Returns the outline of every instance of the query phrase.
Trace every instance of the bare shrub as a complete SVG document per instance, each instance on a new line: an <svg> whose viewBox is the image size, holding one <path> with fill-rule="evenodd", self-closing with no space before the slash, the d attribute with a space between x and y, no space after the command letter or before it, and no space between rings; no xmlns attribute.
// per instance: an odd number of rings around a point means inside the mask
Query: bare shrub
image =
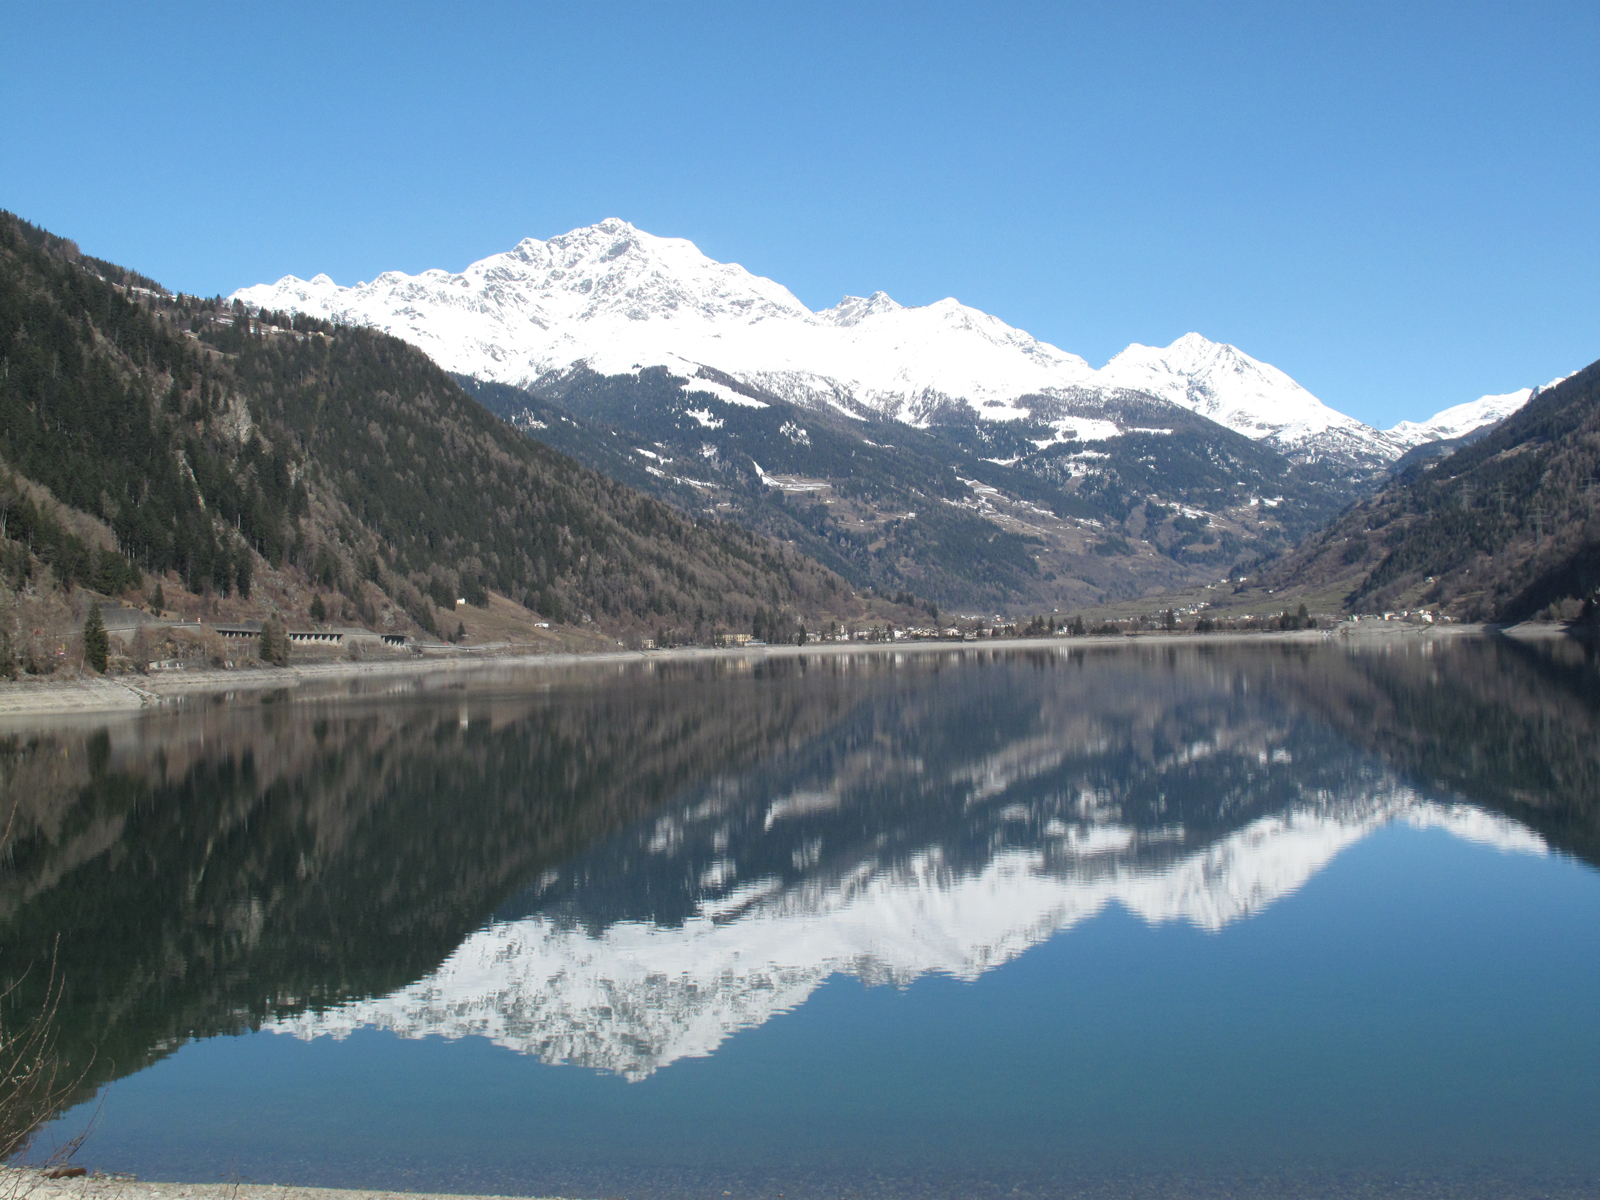
<svg viewBox="0 0 1600 1200"><path fill-rule="evenodd" d="M41 1002L34 1013L18 1022L11 1021L12 997L28 975L28 969L0 990L0 1163L24 1161L41 1127L66 1107L87 1073L88 1065L74 1075L67 1072L56 1048L58 1017L65 985L57 970L56 954L53 949ZM50 1153L50 1165L57 1165L71 1159L88 1133L88 1128L83 1134ZM8 852L18 807L14 803L4 829L0 831L0 859Z"/></svg>
<svg viewBox="0 0 1600 1200"><path fill-rule="evenodd" d="M129 645L128 655L134 668L142 673L148 671L151 663L161 657L160 651L162 644L159 636L151 627L141 625L134 634Z"/></svg>
<svg viewBox="0 0 1600 1200"><path fill-rule="evenodd" d="M207 628L201 631L199 640L202 660L205 664L215 668L221 668L230 657L226 641L213 629Z"/></svg>
<svg viewBox="0 0 1600 1200"><path fill-rule="evenodd" d="M82 1076L67 1076L55 1047L57 1018L64 988L52 955L42 1006L34 1015L15 1025L8 1022L9 999L23 979L14 980L0 992L0 1160L11 1161L26 1156L40 1127L65 1108ZM70 1158L81 1139L77 1139L63 1151L58 1148L51 1159Z"/></svg>

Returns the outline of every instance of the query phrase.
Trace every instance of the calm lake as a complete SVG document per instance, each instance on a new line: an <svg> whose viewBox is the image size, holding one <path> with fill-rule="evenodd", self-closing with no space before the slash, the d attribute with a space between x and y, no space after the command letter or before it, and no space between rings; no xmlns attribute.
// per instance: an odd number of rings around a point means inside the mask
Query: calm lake
<svg viewBox="0 0 1600 1200"><path fill-rule="evenodd" d="M1368 644L1234 643L795 657L442 676L0 730L0 784L15 820L0 877L0 983L20 979L4 1010L13 1025L39 1003L52 950L65 986L58 1043L83 1085L41 1135L40 1150L93 1126L77 1162L147 1178L578 1196L679 1197L1594 1196L1600 1179L1600 667L1576 642L1400 638Z"/></svg>

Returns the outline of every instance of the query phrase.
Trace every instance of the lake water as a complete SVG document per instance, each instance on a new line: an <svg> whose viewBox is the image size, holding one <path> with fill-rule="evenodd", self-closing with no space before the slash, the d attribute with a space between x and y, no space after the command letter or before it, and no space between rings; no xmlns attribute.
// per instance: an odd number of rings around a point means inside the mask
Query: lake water
<svg viewBox="0 0 1600 1200"><path fill-rule="evenodd" d="M628 1197L1595 1196L1600 1180L1600 670L1575 643L1400 639L1364 646L1264 643L824 656L429 678L0 732L0 782L18 814L0 881L0 978L21 979L4 1015L25 1019L59 934L59 1047L84 1084L39 1139L43 1149L93 1125L78 1162L146 1178Z"/></svg>

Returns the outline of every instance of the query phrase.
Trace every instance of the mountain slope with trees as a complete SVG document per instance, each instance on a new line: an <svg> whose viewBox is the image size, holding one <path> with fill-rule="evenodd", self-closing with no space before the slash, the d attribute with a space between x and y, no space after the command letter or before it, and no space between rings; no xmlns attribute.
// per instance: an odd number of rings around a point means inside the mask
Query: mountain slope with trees
<svg viewBox="0 0 1600 1200"><path fill-rule="evenodd" d="M1435 607L1463 619L1514 622L1540 616L1570 620L1594 612L1600 581L1600 362L1543 391L1486 435L1439 460L1410 465L1378 494L1355 505L1260 577L1261 585L1274 589L1337 593L1350 612L1374 612L1413 606Z"/></svg>
<svg viewBox="0 0 1600 1200"><path fill-rule="evenodd" d="M73 243L0 213L0 560L10 595L85 585L112 596L159 584L200 596L303 607L326 591L347 619L431 630L460 597L484 605L492 589L551 621L593 621L609 629L749 629L758 610L815 616L843 612L852 599L842 580L790 548L729 523L686 515L518 434L475 402L423 354L396 338L301 317L248 314L241 305L168 294L147 278L81 254ZM264 573L278 582L270 596L252 595Z"/></svg>

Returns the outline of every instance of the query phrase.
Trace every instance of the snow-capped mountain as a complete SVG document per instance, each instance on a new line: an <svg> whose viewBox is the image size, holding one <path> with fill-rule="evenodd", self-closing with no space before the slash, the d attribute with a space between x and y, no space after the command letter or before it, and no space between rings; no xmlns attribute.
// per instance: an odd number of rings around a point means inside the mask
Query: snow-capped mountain
<svg viewBox="0 0 1600 1200"><path fill-rule="evenodd" d="M660 364L688 378L707 367L799 405L895 418L918 426L953 406L987 422L1028 418L1079 432L1084 408L1133 391L1187 408L1302 460L1331 455L1372 466L1393 460L1406 448L1390 436L1334 411L1277 369L1191 332L1164 349L1132 345L1098 372L1084 360L950 298L922 307L903 307L881 292L814 313L780 284L708 258L687 240L657 237L614 218L543 242L532 238L455 273L432 269L413 276L390 271L370 282L342 288L325 275L243 288L233 296L249 305L374 326L418 345L449 371L524 388L582 365L607 376ZM1113 419L1099 437L1120 431Z"/></svg>
<svg viewBox="0 0 1600 1200"><path fill-rule="evenodd" d="M1276 367L1259 362L1230 345L1216 343L1191 332L1164 348L1133 344L1113 358L1097 375L1102 383L1154 395L1201 414L1252 439L1267 441L1291 456L1315 458L1328 456L1391 460L1404 450L1381 432L1330 408Z"/></svg>
<svg viewBox="0 0 1600 1200"><path fill-rule="evenodd" d="M797 402L912 417L937 394L960 396L981 407L1093 377L1089 364L950 299L917 310L904 308L883 295L846 299L836 308L814 314L780 284L706 257L687 240L655 237L616 219L545 241L530 238L461 272L386 273L371 282L344 289L322 274L308 282L291 277L234 293L248 304L303 312L383 329L424 349L448 370L521 387L582 362L601 374L618 374L657 364L691 376L704 364Z"/></svg>
<svg viewBox="0 0 1600 1200"><path fill-rule="evenodd" d="M1535 393L1553 387L1567 377L1560 377L1539 388L1524 388L1507 394L1483 396L1477 400L1448 408L1421 422L1402 422L1385 432L1407 449L1428 442L1460 438L1476 430L1499 422L1522 408Z"/></svg>
<svg viewBox="0 0 1600 1200"><path fill-rule="evenodd" d="M731 1035L797 1007L835 973L903 986L930 972L972 979L1116 903L1151 924L1184 921L1214 932L1297 890L1346 847L1394 820L1434 827L1506 850L1544 853L1545 843L1520 825L1465 805L1438 805L1399 784L1259 819L1220 840L1154 870L1141 867L1137 852L1161 831L1141 831L1117 824L1050 824L1038 848L1001 850L975 870L952 870L936 849L899 864L861 862L854 871L788 886L757 879L711 901L685 922L622 921L596 932L579 922L541 915L491 925L468 938L433 974L388 996L270 1022L263 1028L309 1038L376 1026L407 1037L480 1035L517 1052L642 1079L681 1058L707 1056Z"/></svg>

